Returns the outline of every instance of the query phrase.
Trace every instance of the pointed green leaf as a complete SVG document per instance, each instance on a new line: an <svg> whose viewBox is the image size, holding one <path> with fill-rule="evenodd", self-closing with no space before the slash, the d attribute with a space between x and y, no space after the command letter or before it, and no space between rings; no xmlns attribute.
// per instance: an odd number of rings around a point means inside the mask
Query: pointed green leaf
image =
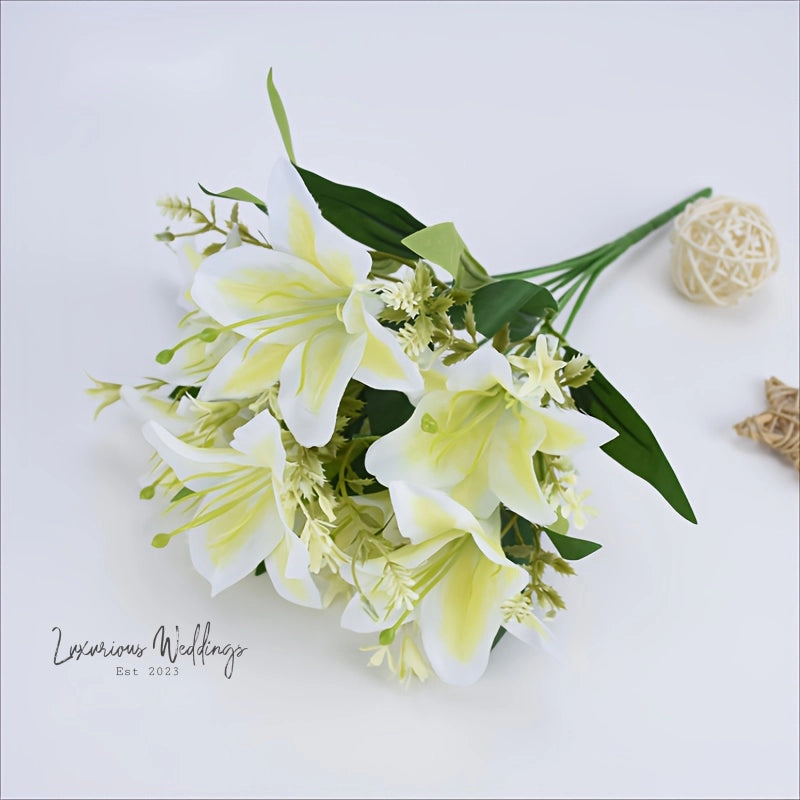
<svg viewBox="0 0 800 800"><path fill-rule="evenodd" d="M408 259L415 259L415 253L401 243L405 237L423 228L423 224L398 205L366 190L333 182L301 167L297 168L306 186L320 207L323 217L348 236L374 250Z"/></svg>
<svg viewBox="0 0 800 800"><path fill-rule="evenodd" d="M558 533L545 528L545 532L558 552L561 557L567 560L579 560L587 556L601 548L600 544L590 541Z"/></svg>
<svg viewBox="0 0 800 800"><path fill-rule="evenodd" d="M492 279L486 271L469 252L461 237L452 222L444 222L420 230L405 238L403 244L425 259L443 268L454 277L454 287L473 290L490 283Z"/></svg>
<svg viewBox="0 0 800 800"><path fill-rule="evenodd" d="M222 192L217 193L206 189L203 185L198 183L199 188L207 195L227 199L252 203L264 213L267 214L267 208L265 202L251 193L244 189L239 187L233 187Z"/></svg>
<svg viewBox="0 0 800 800"><path fill-rule="evenodd" d="M522 339L530 333L538 322L542 318L551 310L557 309L557 303L549 291L543 287L518 279L506 279L483 286L474 293L472 300L478 330L486 337L491 337L507 323L510 323L510 337L512 341Z"/></svg>
<svg viewBox="0 0 800 800"><path fill-rule="evenodd" d="M273 82L273 71L270 67L267 78L267 87L269 99L274 118L278 126L286 152L291 162L295 163L295 157L287 115L279 93Z"/></svg>
<svg viewBox="0 0 800 800"><path fill-rule="evenodd" d="M172 497L171 502L177 502L190 495L194 494L194 490L184 486Z"/></svg>
<svg viewBox="0 0 800 800"><path fill-rule="evenodd" d="M648 426L628 402L612 385L598 369L588 384L571 390L572 397L580 410L606 423L619 433L618 437L602 446L604 452L628 470L650 483L679 514L692 523L697 523L695 515L675 473ZM565 351L570 358L579 352L570 347Z"/></svg>

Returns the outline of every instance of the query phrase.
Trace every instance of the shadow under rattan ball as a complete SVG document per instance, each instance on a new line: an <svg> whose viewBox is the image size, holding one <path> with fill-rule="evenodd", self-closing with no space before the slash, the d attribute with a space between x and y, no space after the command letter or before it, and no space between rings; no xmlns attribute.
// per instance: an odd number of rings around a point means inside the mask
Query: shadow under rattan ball
<svg viewBox="0 0 800 800"><path fill-rule="evenodd" d="M703 198L689 205L676 219L673 231L673 249L672 277L679 291L693 301L723 306L734 306L745 296L750 294L770 275L776 271L779 261L778 243L774 229L760 208L729 197L721 196L710 198Z"/></svg>

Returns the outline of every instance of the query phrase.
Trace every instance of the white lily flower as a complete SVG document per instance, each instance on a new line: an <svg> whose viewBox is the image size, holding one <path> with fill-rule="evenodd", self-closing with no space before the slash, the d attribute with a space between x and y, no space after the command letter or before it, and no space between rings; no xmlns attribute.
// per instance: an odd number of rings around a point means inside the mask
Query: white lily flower
<svg viewBox="0 0 800 800"><path fill-rule="evenodd" d="M519 394L515 389L510 366L505 356L486 346L450 369L444 390L433 391L423 396L410 419L402 426L375 442L366 453L366 467L384 486L396 481L408 481L446 491L480 518L488 517L500 503L532 522L547 525L556 521L556 512L543 493L534 470L533 455L537 452L562 456L581 446L598 446L618 434L600 421L575 411L542 408L536 400Z"/></svg>
<svg viewBox="0 0 800 800"><path fill-rule="evenodd" d="M349 603L342 617L342 626L361 632L396 629L411 619L416 619L426 655L435 672L447 683L465 685L475 682L486 669L493 639L507 616L505 604L520 593L530 580L526 570L506 558L501 547L499 513L483 522L442 492L396 481L389 488L400 532L410 541L383 558L373 559L356 567L360 592ZM404 607L390 604L387 586L387 563L402 570L411 578L416 598L413 602L413 613Z"/></svg>
<svg viewBox="0 0 800 800"><path fill-rule="evenodd" d="M380 325L375 316L384 305L366 281L372 263L368 251L326 222L295 168L283 159L273 169L268 190L272 250L245 246L224 250L205 259L199 269L192 290L193 300L217 322L247 339L232 349L212 372L203 390L204 399L226 398L237 399L255 396L280 380L278 403L286 424L298 442L307 447L324 445L333 434L338 404L351 377L371 387L412 393L421 390L422 382L416 365L403 351L393 331Z"/></svg>
<svg viewBox="0 0 800 800"><path fill-rule="evenodd" d="M145 437L177 475L183 484L195 493L189 496L199 501L193 519L169 534L161 534L153 542L162 546L174 535L187 530L192 561L195 567L211 584L214 595L251 573L263 559L277 592L294 603L314 607L322 607L319 592L309 572L309 554L287 520L281 503L282 479L286 463L279 425L269 414L262 413L236 430L230 448L200 448L185 443L153 421L144 426Z"/></svg>

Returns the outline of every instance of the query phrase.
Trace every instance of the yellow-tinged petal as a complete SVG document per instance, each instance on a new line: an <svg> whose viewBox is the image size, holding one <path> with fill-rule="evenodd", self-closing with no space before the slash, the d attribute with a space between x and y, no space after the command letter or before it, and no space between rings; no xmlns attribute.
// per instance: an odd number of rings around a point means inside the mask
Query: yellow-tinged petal
<svg viewBox="0 0 800 800"><path fill-rule="evenodd" d="M484 672L488 663L492 641L503 621L502 602L517 593L527 584L529 576L522 568L509 562L502 566L489 560L470 537L464 543L439 582L435 584L419 607L418 618L425 652L434 670L445 682L456 685L468 685L478 680Z"/></svg>
<svg viewBox="0 0 800 800"><path fill-rule="evenodd" d="M527 408L522 411L526 420L537 419L543 426L545 434L538 448L542 452L553 455L564 455L582 447L598 447L616 437L618 433L605 423L580 412L549 408L540 408L534 409Z"/></svg>
<svg viewBox="0 0 800 800"><path fill-rule="evenodd" d="M372 609L368 611L360 594L354 594L347 603L341 617L340 623L343 628L359 633L375 633L392 627L404 612L404 608L388 609L390 597L386 594L375 590L375 581L369 584L361 587L369 596Z"/></svg>
<svg viewBox="0 0 800 800"><path fill-rule="evenodd" d="M317 266L334 284L350 289L354 284L365 280L371 267L371 259L366 247L350 239L323 218L319 208L294 167L286 159L280 159L271 173L267 196L267 203L270 213L270 239L275 249L291 253Z"/></svg>
<svg viewBox="0 0 800 800"><path fill-rule="evenodd" d="M280 482L286 465L286 456L282 441L280 426L266 409L255 416L248 422L236 429L231 443L231 447L246 456L251 465L269 468L272 472L273 480Z"/></svg>
<svg viewBox="0 0 800 800"><path fill-rule="evenodd" d="M243 399L257 396L271 387L278 380L282 366L292 346L288 345L258 342L242 339L224 356L210 374L201 389L199 396L200 400L233 399Z"/></svg>
<svg viewBox="0 0 800 800"><path fill-rule="evenodd" d="M230 509L205 523L191 529L188 534L192 561L197 571L209 580L214 595L250 574L261 561L268 557L282 540L286 529L278 509L271 485L267 484L258 493L233 505Z"/></svg>
<svg viewBox="0 0 800 800"><path fill-rule="evenodd" d="M473 353L466 359L448 368L447 373L447 388L452 392L489 390L498 385L510 390L513 385L513 380L510 366L506 358L492 347L482 347Z"/></svg>
<svg viewBox="0 0 800 800"><path fill-rule="evenodd" d="M499 500L509 508L532 522L546 525L556 521L556 512L547 502L534 472L533 455L544 435L543 425L534 419L524 424L512 416L506 416L498 423L489 461L489 479L491 488Z"/></svg>
<svg viewBox="0 0 800 800"><path fill-rule="evenodd" d="M433 488L448 488L462 481L468 473L468 466L474 459L474 445L467 440L460 444L467 450L466 455L460 451L455 458L439 457L445 447L451 452L459 443L430 432L431 426L426 424L427 430L423 429L423 421L431 420L437 426L446 419L452 396L447 392L434 392L423 397L410 419L397 429L374 442L367 451L365 463L367 470L385 486L394 481L410 481Z"/></svg>
<svg viewBox="0 0 800 800"><path fill-rule="evenodd" d="M309 557L306 549L295 533L287 532L283 538L265 561L267 571L277 592L286 599L299 605L321 609L323 605L319 589L315 583L308 569Z"/></svg>
<svg viewBox="0 0 800 800"><path fill-rule="evenodd" d="M194 491L202 491L216 486L220 480L234 471L249 466L249 460L240 452L231 448L202 448L189 445L177 438L157 423L150 421L143 428L144 437L154 448L162 459L171 466L181 482Z"/></svg>
<svg viewBox="0 0 800 800"><path fill-rule="evenodd" d="M178 412L178 404L167 396L168 387L156 393L138 389L132 386L121 386L119 390L120 396L123 401L142 421L152 421L158 424L174 435L181 435L193 426L196 415L181 416Z"/></svg>
<svg viewBox="0 0 800 800"><path fill-rule="evenodd" d="M343 319L348 331L353 334L362 333L366 335L365 349L359 366L353 377L364 384L379 389L389 389L414 394L421 392L423 388L423 382L416 364L404 352L393 331L382 326L366 309L363 295L356 291L349 298L343 309Z"/></svg>
<svg viewBox="0 0 800 800"><path fill-rule="evenodd" d="M480 524L468 510L442 492L428 487L398 481L389 483L389 491L400 531L415 545L440 537L453 531L481 534ZM441 540L440 546L446 542Z"/></svg>
<svg viewBox="0 0 800 800"><path fill-rule="evenodd" d="M303 343L295 347L287 357L281 371L278 402L285 421L297 441L305 447L320 446L328 442L334 432L337 410L347 384L360 362L364 350L365 336L350 336L340 323L316 331Z"/></svg>
<svg viewBox="0 0 800 800"><path fill-rule="evenodd" d="M286 344L295 344L302 341L318 327L336 319L336 306L346 300L349 292L328 279L318 267L291 254L248 246L218 252L205 259L198 271L192 289L192 298L206 313L222 325L235 326L234 331L246 337Z"/></svg>

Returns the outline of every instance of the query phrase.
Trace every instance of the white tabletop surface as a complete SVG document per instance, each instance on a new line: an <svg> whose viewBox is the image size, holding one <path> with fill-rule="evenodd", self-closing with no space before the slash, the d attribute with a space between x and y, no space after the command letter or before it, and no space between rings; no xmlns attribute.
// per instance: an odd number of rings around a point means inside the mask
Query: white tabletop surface
<svg viewBox="0 0 800 800"><path fill-rule="evenodd" d="M2 5L2 399L3 796L16 797L798 797L798 479L790 465L732 431L732 423L764 409L763 380L772 375L798 385L798 5L794 3L79 3L7 2ZM165 224L153 202L167 192L200 198L196 181L218 188L239 184L260 195L282 146L266 100L265 75L271 65L288 110L299 162L326 176L389 196L429 224L452 219L477 257L497 273L572 256L616 236L705 185L763 206L779 232L782 268L758 293L733 310L695 306L677 294L668 277L670 242L663 231L623 257L597 284L571 334L652 425L692 501L701 524L692 527L672 512L653 490L598 452L579 463L599 513L584 533L604 545L563 588L569 608L555 623L558 658L506 638L481 682L464 690L433 681L404 688L365 664L362 637L340 630L336 614L293 607L276 597L266 579L247 579L213 599L180 543L158 552L148 545L159 524L158 510L137 497L148 454L136 421L118 405L93 422L85 374L128 383L152 372L153 354L174 340L174 257L151 236ZM209 620L214 640L247 646L229 681L218 662L170 676L116 676L114 659L93 658L53 665L56 625L67 641L149 642L160 624L190 629Z"/></svg>

